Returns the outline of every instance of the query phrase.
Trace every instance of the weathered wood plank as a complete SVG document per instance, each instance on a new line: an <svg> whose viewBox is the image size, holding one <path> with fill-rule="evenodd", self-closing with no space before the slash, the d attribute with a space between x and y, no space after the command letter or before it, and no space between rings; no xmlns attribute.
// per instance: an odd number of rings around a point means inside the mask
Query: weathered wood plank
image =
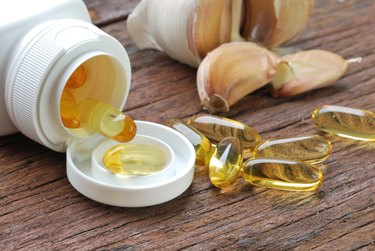
<svg viewBox="0 0 375 251"><path fill-rule="evenodd" d="M84 0L84 1L88 8L90 13L91 18L94 24L99 25L97 26L102 26L122 20L125 20L132 10L138 4L139 0L125 0L127 1L119 0L104 0L106 1L98 0Z"/></svg>
<svg viewBox="0 0 375 251"><path fill-rule="evenodd" d="M328 162L323 185L317 192L301 193L270 190L250 186L240 178L232 188L221 191L210 185L206 168L196 168L193 184L184 194L172 201L152 207L131 209L111 207L89 200L75 191L66 178L64 154L55 153L18 134L0 138L0 250L25 249L177 249L223 249L310 250L375 250L375 183L374 144L349 140L328 136L332 142L334 151ZM289 45L305 49L317 48L331 50L347 58L361 56L365 59L360 63L351 65L348 73L333 86L291 98L276 99L271 96L268 88L263 88L250 95L233 107L228 116L250 124L266 138L318 133L310 118L313 108L326 104L334 104L362 108L375 111L375 44L373 13L375 9L375 3L370 0L327 1L317 0L315 4L314 16L304 32ZM172 117L187 118L193 114L202 112L196 92L195 70L174 61L161 52L151 50L139 51L131 40L126 30L126 17L138 1L111 0L107 1L85 0L90 10L94 22L116 38L127 48L132 64L133 75L130 95L124 110L136 119L160 122Z"/></svg>

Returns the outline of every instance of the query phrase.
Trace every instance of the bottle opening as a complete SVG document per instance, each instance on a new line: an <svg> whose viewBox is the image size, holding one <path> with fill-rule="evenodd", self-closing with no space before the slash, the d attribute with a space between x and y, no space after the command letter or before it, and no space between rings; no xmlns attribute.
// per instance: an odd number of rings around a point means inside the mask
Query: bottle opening
<svg viewBox="0 0 375 251"><path fill-rule="evenodd" d="M120 64L117 60L107 55L99 55L86 60L83 62L70 68L66 71L66 75L63 79L65 82L58 104L61 124L69 134L79 137L87 136L95 133L95 130L87 128L87 122L95 129L103 131L109 137L119 134L122 128L121 114L123 98L126 91L126 74ZM109 128L106 123L108 120L115 121L119 119L119 123ZM85 126L81 120L82 116L87 120ZM93 108L96 114L88 116ZM99 119L97 116L105 116L107 120Z"/></svg>
<svg viewBox="0 0 375 251"><path fill-rule="evenodd" d="M72 128L66 129L60 115L60 106L63 90L67 84L69 79L77 77L76 82L83 82L82 86L73 86L71 94L78 104L87 99L92 99L104 102L117 109L121 110L126 100L129 91L131 71L129 59L123 46L115 39L91 24L84 21L71 19L60 19L42 23L27 33L15 50L13 59L6 77L6 88L5 98L7 110L10 118L19 131L34 140L56 151L65 151L67 145L74 137L93 133Z"/></svg>

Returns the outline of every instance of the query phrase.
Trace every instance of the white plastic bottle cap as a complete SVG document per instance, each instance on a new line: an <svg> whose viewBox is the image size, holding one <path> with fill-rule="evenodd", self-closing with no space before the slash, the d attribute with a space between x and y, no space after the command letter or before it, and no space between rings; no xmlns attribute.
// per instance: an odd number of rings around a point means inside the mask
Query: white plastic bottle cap
<svg viewBox="0 0 375 251"><path fill-rule="evenodd" d="M109 139L104 140L93 149L91 156L91 171L92 177L96 179L105 183L116 185L122 185L135 188L138 187L165 180L174 176L175 172L174 166L176 162L174 160L174 152L170 146L164 142L154 137L138 134L135 137L131 142L125 144L144 145L151 145L155 146L165 152L167 156L167 160L163 169L158 172L152 174L146 175L118 175L114 174L104 167L103 161L103 157L108 149L114 146L119 145L119 142Z"/></svg>
<svg viewBox="0 0 375 251"><path fill-rule="evenodd" d="M125 178L118 178L115 174L107 173L100 173L92 169L92 159L94 158L97 163L101 162L99 152L103 152L108 146L105 138L101 136L97 136L82 140L75 140L68 146L67 153L67 176L74 188L84 195L96 201L114 206L133 207L151 206L168 201L178 196L186 190L190 185L193 179L195 162L195 151L192 145L183 135L172 129L162 125L154 123L141 121L136 121L138 137L133 143L136 143L147 137L152 140L147 143L160 144L155 142L159 141L168 146L171 150L171 162L167 169L166 175L138 176L136 185L132 180L127 183Z"/></svg>

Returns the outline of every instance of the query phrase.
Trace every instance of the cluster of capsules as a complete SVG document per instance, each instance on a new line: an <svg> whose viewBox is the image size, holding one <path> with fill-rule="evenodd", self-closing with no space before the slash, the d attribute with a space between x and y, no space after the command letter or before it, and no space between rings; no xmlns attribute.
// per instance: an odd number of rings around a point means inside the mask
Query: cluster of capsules
<svg viewBox="0 0 375 251"><path fill-rule="evenodd" d="M224 188L232 185L240 175L252 185L291 191L311 191L317 189L322 183L322 170L323 162L332 154L332 145L325 137L317 135L262 141L260 135L251 127L238 121L211 115L199 115L192 118L186 123L180 120L174 119L168 121L168 125L184 135L193 145L196 151L196 165L209 167L209 177L213 185L220 188ZM314 110L312 118L315 124L326 132L353 139L368 140L375 140L375 114L367 111L337 106L326 106Z"/></svg>
<svg viewBox="0 0 375 251"><path fill-rule="evenodd" d="M168 121L168 125L184 135L196 149L196 165L209 167L209 176L213 185L220 188L228 187L234 183L240 175L248 182L254 185L285 190L308 191L317 189L322 183L321 165L330 156L332 149L330 142L324 137L317 135L271 140L263 142L259 134L252 128L238 121L211 115L200 115L192 118L186 123L176 119ZM120 143L107 150L103 157L103 165L114 174L127 175L148 175L162 170L168 160L166 153L152 145L120 144L132 140L136 133L136 125L130 117L108 104L99 100L87 99L77 102L73 93L85 84L86 80L85 68L81 65L76 69L67 82L61 96L60 105L60 114L63 125L68 129L83 129L103 135ZM325 106L314 111L312 118L315 124L324 131L348 138L363 140L375 140L375 114L368 111L336 106Z"/></svg>
<svg viewBox="0 0 375 251"><path fill-rule="evenodd" d="M65 128L72 129L76 129L83 128L90 131L98 133L108 138L110 138L120 142L127 142L134 138L136 131L136 125L131 118L114 107L102 101L91 99L85 99L78 103L77 103L73 93L76 90L80 88L85 84L86 78L85 68L81 64L73 73L68 80L62 92L60 103L60 114L61 120Z"/></svg>
<svg viewBox="0 0 375 251"><path fill-rule="evenodd" d="M61 120L65 128L72 130L79 129L85 129L86 131L95 132L108 138L119 142L119 144L115 145L107 150L103 157L103 164L111 173L122 175L148 175L159 171L163 169L168 161L167 153L155 146L144 144L122 144L132 140L136 134L136 125L131 118L114 107L102 101L91 99L85 99L78 103L73 95L75 91L82 87L85 83L87 74L83 65L80 65L73 73L68 80L63 90L60 102L60 114Z"/></svg>

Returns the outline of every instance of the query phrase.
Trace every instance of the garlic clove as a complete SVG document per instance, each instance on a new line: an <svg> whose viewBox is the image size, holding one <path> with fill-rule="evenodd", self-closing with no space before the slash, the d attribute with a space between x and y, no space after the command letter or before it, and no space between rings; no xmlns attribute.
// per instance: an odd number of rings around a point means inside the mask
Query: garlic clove
<svg viewBox="0 0 375 251"><path fill-rule="evenodd" d="M284 56L277 70L277 75L273 78L272 83L274 96L290 96L299 94L311 90L327 86L338 80L347 70L348 62L338 55L327 51L319 50L310 50L308 51L303 51L290 55Z"/></svg>
<svg viewBox="0 0 375 251"><path fill-rule="evenodd" d="M229 111L229 107L234 104L242 98L257 89L263 86L272 80L276 73L277 66L280 60L277 55L253 43L245 42L235 42L224 44L209 53L204 59L198 69L197 76L197 86L200 99L202 104L210 113L225 112Z"/></svg>
<svg viewBox="0 0 375 251"><path fill-rule="evenodd" d="M245 18L245 14L244 1L242 0L232 0L231 9L231 34L230 41L233 42L241 42L246 41L241 35L241 29L242 25L244 22Z"/></svg>
<svg viewBox="0 0 375 251"><path fill-rule="evenodd" d="M271 83L274 91L280 89L283 85L289 81L293 80L295 76L294 77L294 73L291 68L288 63L289 62L281 61L277 68L277 72L273 79ZM275 94L274 92L274 96L278 96Z"/></svg>
<svg viewBox="0 0 375 251"><path fill-rule="evenodd" d="M246 15L242 31L242 34L246 39L259 42L267 48L273 48L285 43L293 38L304 28L308 21L312 11L313 4L313 0L265 0L261 1L257 0L245 0Z"/></svg>
<svg viewBox="0 0 375 251"><path fill-rule="evenodd" d="M212 0L209 1L205 0L197 0L195 9L194 13L195 13L193 25L193 41L197 51L200 57L204 58L208 52L214 49L220 45L229 42L231 38L231 0L220 0L222 1Z"/></svg>
<svg viewBox="0 0 375 251"><path fill-rule="evenodd" d="M245 0L244 3L245 14L245 18L242 29L242 34L245 39L259 42L264 40L271 35L272 31L277 24L277 20L275 6L275 0L261 0L263 1L255 0Z"/></svg>
<svg viewBox="0 0 375 251"><path fill-rule="evenodd" d="M275 0L275 7L277 19L278 20L277 24L274 28L271 36L268 37L261 43L268 48L272 48L278 46L287 42L294 38L306 25L311 15L313 7L313 0Z"/></svg>

